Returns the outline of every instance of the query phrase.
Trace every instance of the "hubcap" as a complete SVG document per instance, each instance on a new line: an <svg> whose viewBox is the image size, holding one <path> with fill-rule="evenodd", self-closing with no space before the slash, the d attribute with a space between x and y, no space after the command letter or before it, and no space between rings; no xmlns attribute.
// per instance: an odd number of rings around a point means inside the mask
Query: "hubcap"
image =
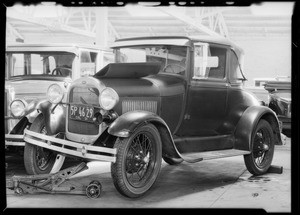
<svg viewBox="0 0 300 215"><path fill-rule="evenodd" d="M259 167L264 167L265 163L268 162L269 158L270 142L271 140L269 132L264 128L260 129L259 129L256 134L254 139L253 152L253 156L255 160L255 164Z"/></svg>
<svg viewBox="0 0 300 215"><path fill-rule="evenodd" d="M129 148L126 159L126 176L129 183L134 187L140 187L144 185L146 183L154 168L154 160L153 141L152 141L150 136L149 136L145 133L139 133L133 140L130 145Z"/></svg>

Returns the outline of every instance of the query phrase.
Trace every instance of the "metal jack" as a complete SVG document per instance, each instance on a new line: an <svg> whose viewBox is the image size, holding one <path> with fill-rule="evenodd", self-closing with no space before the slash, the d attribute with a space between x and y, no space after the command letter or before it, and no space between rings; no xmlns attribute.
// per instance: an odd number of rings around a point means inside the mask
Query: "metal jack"
<svg viewBox="0 0 300 215"><path fill-rule="evenodd" d="M6 188L13 190L17 195L21 195L29 193L31 194L44 192L53 194L58 193L83 194L90 198L95 199L101 195L102 189L101 183L97 181L93 181L87 186L74 182L70 182L70 178L76 174L85 170L89 168L83 161L79 165L62 170L56 173L27 176L14 176L10 179L6 179Z"/></svg>

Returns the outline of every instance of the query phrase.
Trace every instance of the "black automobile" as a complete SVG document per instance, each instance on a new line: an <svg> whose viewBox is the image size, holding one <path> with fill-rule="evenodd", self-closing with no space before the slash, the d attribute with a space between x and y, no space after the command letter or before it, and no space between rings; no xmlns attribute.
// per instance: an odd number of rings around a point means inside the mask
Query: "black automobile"
<svg viewBox="0 0 300 215"><path fill-rule="evenodd" d="M24 140L26 141L24 162L28 174L48 173L55 166L60 166L55 160L56 154L79 157L87 161L94 160L111 162L111 174L116 189L126 197L138 197L144 194L152 187L160 171L162 159L170 165L179 164L183 161L193 163L205 160L232 156L243 155L247 169L254 175L264 174L271 165L275 144L281 144L279 123L276 114L268 107L262 105L253 94L243 89L244 76L240 62L243 55L242 49L225 39L197 37L173 37L152 37L119 39L113 45L116 63L108 64L92 77L86 77L75 80L68 89L66 102L63 102L63 90L56 84L49 87L47 94L49 101L40 106L40 114L25 132ZM48 168L41 169L39 165L41 159L48 162ZM43 158L43 150L51 150L52 155Z"/></svg>
<svg viewBox="0 0 300 215"><path fill-rule="evenodd" d="M282 133L288 137L290 138L291 136L291 114L292 110L291 91L291 81L287 78L286 80L282 80L270 81L266 82L265 87L265 88L269 93L268 98L269 96L268 106L276 113L282 128Z"/></svg>

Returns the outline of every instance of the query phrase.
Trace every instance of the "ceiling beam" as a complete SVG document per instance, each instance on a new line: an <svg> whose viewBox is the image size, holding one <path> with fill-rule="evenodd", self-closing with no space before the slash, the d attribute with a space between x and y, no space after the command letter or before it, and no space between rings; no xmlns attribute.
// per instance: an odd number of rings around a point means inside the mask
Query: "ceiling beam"
<svg viewBox="0 0 300 215"><path fill-rule="evenodd" d="M34 24L46 27L47 28L52 31L59 31L57 30L69 32L85 36L92 37L96 37L96 34L92 32L87 31L72 27L69 26L61 23L56 20L52 20L44 18L37 18L24 14L20 14L19 12L12 10L7 10L7 17L25 22Z"/></svg>
<svg viewBox="0 0 300 215"><path fill-rule="evenodd" d="M188 25L190 25L197 29L198 30L204 32L209 35L219 37L223 37L223 36L213 31L207 27L201 24L200 24L194 19L184 14L177 11L176 11L170 7L157 7L157 9L179 20L180 20Z"/></svg>
<svg viewBox="0 0 300 215"><path fill-rule="evenodd" d="M12 35L23 40L24 40L24 38L13 26L9 23L5 24L7 25L7 31Z"/></svg>

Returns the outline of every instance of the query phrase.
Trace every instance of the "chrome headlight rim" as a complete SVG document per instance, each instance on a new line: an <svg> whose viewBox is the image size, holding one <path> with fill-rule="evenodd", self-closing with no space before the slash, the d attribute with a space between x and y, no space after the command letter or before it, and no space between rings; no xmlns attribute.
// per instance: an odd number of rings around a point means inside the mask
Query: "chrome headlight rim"
<svg viewBox="0 0 300 215"><path fill-rule="evenodd" d="M99 96L99 103L101 108L107 111L110 110L112 110L119 101L119 96L117 92L112 88L108 87L105 87L101 92ZM109 103L107 105L107 102L111 102Z"/></svg>
<svg viewBox="0 0 300 215"><path fill-rule="evenodd" d="M25 111L28 105L28 103L23 99L14 99L10 104L10 112L13 117L18 118L23 117L25 115ZM20 113L18 115L14 110L13 105L18 102L21 103L23 105L23 109L21 111L17 111Z"/></svg>
<svg viewBox="0 0 300 215"><path fill-rule="evenodd" d="M63 89L60 85L56 84L52 84L48 87L47 92L47 100L53 104L57 104L61 102L62 101L64 97L64 93ZM56 95L54 94L53 96L53 93L58 93ZM57 91L55 92L55 90L59 90Z"/></svg>

